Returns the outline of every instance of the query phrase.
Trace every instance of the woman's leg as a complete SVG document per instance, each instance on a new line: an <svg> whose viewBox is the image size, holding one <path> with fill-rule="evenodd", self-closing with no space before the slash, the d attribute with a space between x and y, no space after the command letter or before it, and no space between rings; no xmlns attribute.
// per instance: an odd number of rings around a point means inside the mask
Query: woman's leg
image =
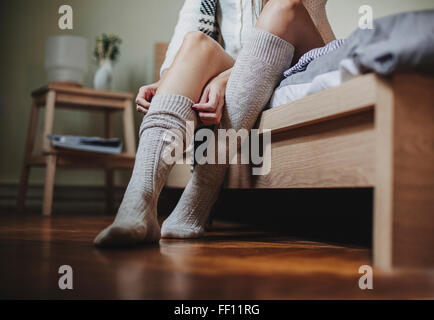
<svg viewBox="0 0 434 320"><path fill-rule="evenodd" d="M207 82L218 74L232 67L233 59L225 53L219 44L199 31L188 33L170 69L161 82L160 86L152 100L149 110L142 122L139 135L140 139L133 173L114 222L97 236L94 242L97 246L129 245L144 242L157 241L160 237L160 230L157 219L157 203L159 195L173 164L169 164L162 160L164 148L173 147L173 143L169 137L176 136L176 143L185 143L186 121L196 122L196 114L191 108L194 102L198 102L202 91Z"/></svg>
<svg viewBox="0 0 434 320"><path fill-rule="evenodd" d="M255 32L243 48L233 67L226 91L226 104L221 123L221 128L238 130L242 128L250 130L254 125L260 113L270 98L281 77L283 71L291 65L294 53L299 56L314 47L321 46L323 42L309 15L299 1L281 0L271 0L266 5L259 18ZM222 164L196 165L192 176L183 194L174 211L162 225L162 237L171 238L192 238L201 236L204 231L204 227L211 208L215 201L224 178L228 165Z"/></svg>
<svg viewBox="0 0 434 320"><path fill-rule="evenodd" d="M196 103L200 98L203 89L209 80L233 66L234 62L233 58L228 55L220 45L220 44L200 31L194 31L187 34L182 45L175 58L174 62L168 71L157 91L157 94L178 94L187 97Z"/></svg>
<svg viewBox="0 0 434 320"><path fill-rule="evenodd" d="M295 47L294 57L293 61L297 61L305 53L312 49L324 46L324 41L301 0L270 0L265 6L257 22L257 27L275 35L290 43ZM276 14L278 14L278 18L276 18Z"/></svg>
<svg viewBox="0 0 434 320"><path fill-rule="evenodd" d="M327 17L326 8L327 0L302 0L303 5L304 5L312 19L320 34L325 43L328 43L336 39Z"/></svg>

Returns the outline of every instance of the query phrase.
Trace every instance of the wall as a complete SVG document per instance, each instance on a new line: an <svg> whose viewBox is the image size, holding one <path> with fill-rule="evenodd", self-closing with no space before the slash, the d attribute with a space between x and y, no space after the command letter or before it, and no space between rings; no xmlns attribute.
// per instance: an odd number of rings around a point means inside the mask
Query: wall
<svg viewBox="0 0 434 320"><path fill-rule="evenodd" d="M434 9L434 0L329 0L327 6L327 11L330 22L337 38L345 38L354 30L358 27L358 23L360 16L358 11L361 5L370 5L373 9L374 18L377 18L393 14L402 12L429 9Z"/></svg>
<svg viewBox="0 0 434 320"><path fill-rule="evenodd" d="M104 32L118 34L123 40L120 59L115 68L115 89L135 93L138 87L152 80L153 68L153 46L156 41L169 41L183 0L72 0L67 1L49 0L30 1L26 0L1 0L0 5L0 25L2 46L0 52L0 150L0 183L18 183L30 109L30 92L45 83L45 72L43 66L45 40L47 36L64 33L85 36L89 41L89 62L91 66L85 80L85 86L91 86L96 66L92 61L91 54L95 37ZM359 15L358 8L365 3L374 8L374 16L378 17L397 12L430 8L434 8L434 1L430 0L330 0L327 8L329 16L337 37L344 37L357 27ZM55 133L87 135L102 135L103 118L98 115L60 110L56 114ZM93 171L69 171L59 170L56 177L58 184L95 185L103 183L103 174ZM61 4L70 4L74 11L74 31L62 31L57 28L58 9ZM31 177L32 183L41 183L43 179L43 170L35 169ZM118 183L124 184L127 180L128 174L117 176ZM117 119L116 134L120 136L120 119ZM141 118L136 114L136 128Z"/></svg>
<svg viewBox="0 0 434 320"><path fill-rule="evenodd" d="M85 81L85 86L91 86L93 75L97 67L91 56L95 37L104 32L118 34L123 40L119 62L115 66L115 89L135 93L138 87L153 80L153 44L158 41L169 41L183 0L75 0L71 1L45 0L32 1L24 0L1 0L0 5L0 28L2 35L2 44L0 52L0 127L0 183L17 183L21 167L31 101L30 96L31 91L45 84L46 77L43 65L45 42L46 36L58 34L74 34L86 37L89 41L89 69ZM54 132L59 133L85 135L103 135L103 117L96 114L56 110ZM103 173L95 171L81 171L59 170L56 174L56 181L60 184L99 184L103 182ZM69 4L73 7L74 27L73 31L63 31L58 28L58 7L63 4ZM43 183L43 169L34 169L31 178L31 183ZM116 129L117 136L121 136L121 121L118 117ZM139 114L135 114L137 128L140 120ZM118 176L118 184L120 177L124 183L125 178Z"/></svg>

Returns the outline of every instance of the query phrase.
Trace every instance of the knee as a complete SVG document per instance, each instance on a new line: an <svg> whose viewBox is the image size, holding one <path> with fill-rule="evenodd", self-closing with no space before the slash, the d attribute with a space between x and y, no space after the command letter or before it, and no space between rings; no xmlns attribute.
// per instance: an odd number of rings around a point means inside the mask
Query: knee
<svg viewBox="0 0 434 320"><path fill-rule="evenodd" d="M269 0L266 5L267 6L268 6L270 10L272 10L276 12L289 11L296 9L298 6L302 4L302 0Z"/></svg>
<svg viewBox="0 0 434 320"><path fill-rule="evenodd" d="M184 37L183 42L181 48L181 50L186 51L196 50L197 51L212 51L213 46L215 41L211 38L202 32L200 31L189 31Z"/></svg>
<svg viewBox="0 0 434 320"><path fill-rule="evenodd" d="M296 9L302 4L301 0L271 0L267 3L266 7L270 14L274 14L274 17L284 17L288 15L288 14L293 15L295 15Z"/></svg>
<svg viewBox="0 0 434 320"><path fill-rule="evenodd" d="M283 26L288 27L288 24L295 20L296 15L298 10L300 6L303 6L301 0L269 0L260 15L258 22L258 26L269 28L275 28L279 26Z"/></svg>
<svg viewBox="0 0 434 320"><path fill-rule="evenodd" d="M207 35L200 31L196 30L197 31L189 31L184 37L183 43L188 44L198 44L208 40L206 39L209 38Z"/></svg>
<svg viewBox="0 0 434 320"><path fill-rule="evenodd" d="M276 35L287 40L286 38L287 34L296 20L298 14L303 6L301 0L269 0L261 13L261 14L258 20L257 25L258 27Z"/></svg>

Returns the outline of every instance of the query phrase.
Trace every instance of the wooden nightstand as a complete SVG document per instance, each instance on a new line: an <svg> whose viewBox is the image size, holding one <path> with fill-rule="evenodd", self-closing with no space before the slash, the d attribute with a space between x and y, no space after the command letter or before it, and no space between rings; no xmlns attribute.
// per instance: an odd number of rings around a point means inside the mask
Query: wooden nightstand
<svg viewBox="0 0 434 320"><path fill-rule="evenodd" d="M111 209L113 201L113 170L118 169L132 169L134 164L136 148L132 105L131 101L133 97L131 93L125 93L97 90L53 83L32 92L33 102L29 124L23 165L17 202L18 211L23 211L30 170L32 166L46 166L43 206L42 211L43 215L51 215L54 181L56 167L67 167L104 169L106 173L107 203ZM52 134L55 108L64 108L88 111L98 111L103 113L105 117L105 134L107 138L113 137L113 113L122 111L124 152L117 155L52 148L47 135ZM34 148L37 130L39 110L45 106L46 107L42 138L42 152L35 152Z"/></svg>

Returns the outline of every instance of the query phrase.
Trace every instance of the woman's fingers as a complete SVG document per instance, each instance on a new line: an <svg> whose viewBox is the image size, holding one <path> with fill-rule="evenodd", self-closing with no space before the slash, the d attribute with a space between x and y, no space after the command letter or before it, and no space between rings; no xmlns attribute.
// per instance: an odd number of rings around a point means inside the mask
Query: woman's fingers
<svg viewBox="0 0 434 320"><path fill-rule="evenodd" d="M136 110L146 115L148 111L148 110L138 105L136 106Z"/></svg>
<svg viewBox="0 0 434 320"><path fill-rule="evenodd" d="M206 87L203 92L201 98L199 102L199 104L203 104L207 102L208 100L210 90L209 87Z"/></svg>
<svg viewBox="0 0 434 320"><path fill-rule="evenodd" d="M219 124L221 119L222 113L222 109L224 104L224 100L223 95L212 91L209 94L209 101L205 103L199 103L192 106L194 110L198 111L199 118L204 125L212 125Z"/></svg>
<svg viewBox="0 0 434 320"><path fill-rule="evenodd" d="M208 102L209 103L201 104L197 104L192 106L193 109L200 112L214 112L216 111L216 107L215 105Z"/></svg>
<svg viewBox="0 0 434 320"><path fill-rule="evenodd" d="M219 124L221 119L221 114L217 113L203 112L199 112L199 114L198 115L201 121L204 125L212 125Z"/></svg>
<svg viewBox="0 0 434 320"><path fill-rule="evenodd" d="M145 99L145 100L149 102L149 104L152 100L152 99L156 92L156 89L151 87L149 87L147 91L146 89L145 96L144 95Z"/></svg>
<svg viewBox="0 0 434 320"><path fill-rule="evenodd" d="M219 95L210 93L208 102L204 103L199 103L192 106L193 109L200 112L215 112L217 108L219 99Z"/></svg>
<svg viewBox="0 0 434 320"><path fill-rule="evenodd" d="M141 108L148 109L149 109L150 105L150 101L151 101L154 94L155 94L155 90L150 86L141 86L139 90L138 94L136 98L136 109L141 112L139 109Z"/></svg>
<svg viewBox="0 0 434 320"><path fill-rule="evenodd" d="M136 98L136 103L139 108L140 105L140 107L148 109L150 105L150 102L149 102L143 98L139 97Z"/></svg>
<svg viewBox="0 0 434 320"><path fill-rule="evenodd" d="M224 108L225 100L223 96L220 100L219 98L217 109L217 113L218 113L222 114L223 106Z"/></svg>

